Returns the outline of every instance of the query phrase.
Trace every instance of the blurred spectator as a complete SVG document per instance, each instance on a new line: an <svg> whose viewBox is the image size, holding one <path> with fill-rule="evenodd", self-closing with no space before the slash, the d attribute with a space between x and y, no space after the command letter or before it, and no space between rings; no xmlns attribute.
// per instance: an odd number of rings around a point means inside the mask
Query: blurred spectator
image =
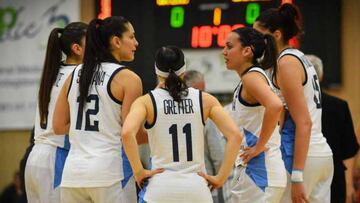
<svg viewBox="0 0 360 203"><path fill-rule="evenodd" d="M0 203L25 203L27 202L25 196L24 197L24 192L21 188L21 186L19 172L17 171L14 175L14 179L12 183L3 190L0 197Z"/></svg>
<svg viewBox="0 0 360 203"><path fill-rule="evenodd" d="M355 134L350 111L346 101L322 92L321 98L322 102L322 131L333 152L334 170L334 174L331 187L331 203L353 203L355 196L355 192L353 180L353 172L355 160L355 156L359 148L359 146ZM314 66L320 81L323 79L323 68L321 59L313 55L307 55L307 56Z"/></svg>

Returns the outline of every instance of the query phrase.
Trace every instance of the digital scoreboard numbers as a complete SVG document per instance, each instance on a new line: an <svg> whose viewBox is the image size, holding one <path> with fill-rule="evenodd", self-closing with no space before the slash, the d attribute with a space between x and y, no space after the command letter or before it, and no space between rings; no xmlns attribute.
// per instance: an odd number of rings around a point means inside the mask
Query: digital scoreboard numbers
<svg viewBox="0 0 360 203"><path fill-rule="evenodd" d="M167 44L176 45L183 48L191 48L196 49L224 47L227 34L232 30L240 27L251 26L262 11L271 8L278 7L281 1L273 0L231 0L223 1L207 0L202 1L198 0L156 0L155 12L156 41L159 46Z"/></svg>

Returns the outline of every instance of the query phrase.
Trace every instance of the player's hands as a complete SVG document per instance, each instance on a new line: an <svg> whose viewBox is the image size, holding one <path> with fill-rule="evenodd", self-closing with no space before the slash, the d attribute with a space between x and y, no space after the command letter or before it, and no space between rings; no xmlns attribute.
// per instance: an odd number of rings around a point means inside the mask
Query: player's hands
<svg viewBox="0 0 360 203"><path fill-rule="evenodd" d="M138 172L135 174L134 175L136 181L140 189L141 188L142 188L143 181L151 177L156 174L161 173L165 170L161 168L162 169L149 170L143 169Z"/></svg>
<svg viewBox="0 0 360 203"><path fill-rule="evenodd" d="M218 188L222 187L223 185L226 181L226 178L225 180L222 178L218 176L214 176L208 175L202 172L198 172L198 175L202 176L208 183L208 185L211 191Z"/></svg>
<svg viewBox="0 0 360 203"><path fill-rule="evenodd" d="M259 146L255 145L254 147L244 147L243 151L240 155L241 160L242 159L244 163L248 163L251 159L257 156L261 153L268 150L268 148L264 146Z"/></svg>
<svg viewBox="0 0 360 203"><path fill-rule="evenodd" d="M292 183L291 194L292 198L292 202L295 203L310 203L306 196L305 190L302 182L298 183Z"/></svg>

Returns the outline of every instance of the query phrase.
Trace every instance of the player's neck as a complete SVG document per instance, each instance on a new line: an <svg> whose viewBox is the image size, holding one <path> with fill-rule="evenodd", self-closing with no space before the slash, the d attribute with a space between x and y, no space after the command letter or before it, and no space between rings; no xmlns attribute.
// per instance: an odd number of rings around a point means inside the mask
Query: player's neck
<svg viewBox="0 0 360 203"><path fill-rule="evenodd" d="M238 74L240 78L247 72L249 68L253 66L254 64L250 62L245 62L247 63L242 64L240 68L235 71L238 73Z"/></svg>
<svg viewBox="0 0 360 203"><path fill-rule="evenodd" d="M288 44L281 44L283 45L278 45L278 50L279 52L277 53L280 53L284 50L292 47Z"/></svg>
<svg viewBox="0 0 360 203"><path fill-rule="evenodd" d="M65 61L65 64L81 64L82 62L83 61L79 58L75 57L67 57Z"/></svg>

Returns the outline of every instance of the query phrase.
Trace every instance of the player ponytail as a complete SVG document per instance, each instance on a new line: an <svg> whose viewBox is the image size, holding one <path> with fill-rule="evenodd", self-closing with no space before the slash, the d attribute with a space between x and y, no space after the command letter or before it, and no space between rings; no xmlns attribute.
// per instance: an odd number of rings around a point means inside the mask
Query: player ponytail
<svg viewBox="0 0 360 203"><path fill-rule="evenodd" d="M88 95L91 86L94 73L98 70L101 62L121 63L111 54L110 48L110 41L113 36L121 37L124 32L128 31L127 25L129 21L123 17L119 16L111 16L103 20L99 19L95 19L90 22L88 31L86 37L86 46L84 56L84 63L81 72L79 84L79 89L80 93L79 100L79 104L83 105Z"/></svg>
<svg viewBox="0 0 360 203"><path fill-rule="evenodd" d="M277 8L269 9L265 11L260 14L256 21L262 27L269 30L272 33L278 30L282 33L282 39L284 43L288 43L289 40L295 36L302 34L302 19L301 14L298 8L292 4L286 3Z"/></svg>
<svg viewBox="0 0 360 203"><path fill-rule="evenodd" d="M155 59L156 72L158 76L166 78L165 81L165 87L169 92L175 101L179 102L183 96L187 96L188 92L188 88L183 80L180 76L185 72L185 66L184 55L180 48L173 46L166 46L161 48L156 52Z"/></svg>
<svg viewBox="0 0 360 203"><path fill-rule="evenodd" d="M73 44L78 44L82 47L81 41L85 36L87 28L87 24L80 22L69 23L65 28L54 28L51 32L49 36L48 41L46 52L46 56L42 73L38 97L39 108L40 118L40 124L42 128L46 127L48 113L48 108L50 100L50 96L52 88L55 82L61 66L62 56L62 52L68 57L74 54L71 48Z"/></svg>
<svg viewBox="0 0 360 203"><path fill-rule="evenodd" d="M276 68L277 49L276 44L274 38L270 35L268 34L264 35L252 28L248 27L242 27L244 28L239 28L232 31L239 35L239 39L242 46L248 46L252 49L253 56L251 60L252 64L259 66L263 69L265 70L271 68Z"/></svg>

